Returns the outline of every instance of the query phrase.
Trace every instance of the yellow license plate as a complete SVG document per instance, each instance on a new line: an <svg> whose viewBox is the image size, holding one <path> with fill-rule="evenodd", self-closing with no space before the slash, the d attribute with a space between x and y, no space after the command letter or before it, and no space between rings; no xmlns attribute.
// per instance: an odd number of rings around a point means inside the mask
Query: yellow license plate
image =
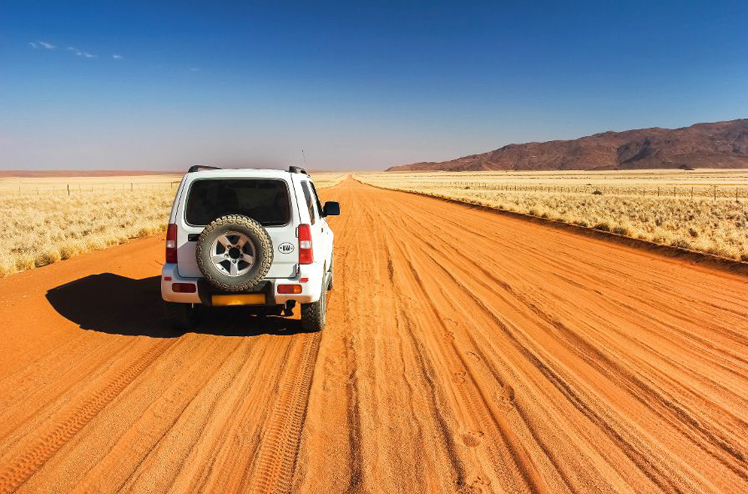
<svg viewBox="0 0 748 494"><path fill-rule="evenodd" d="M255 293L253 294L242 294L230 295L226 294L222 295L212 295L212 302L214 306L224 306L247 305L261 305L265 304L265 293Z"/></svg>

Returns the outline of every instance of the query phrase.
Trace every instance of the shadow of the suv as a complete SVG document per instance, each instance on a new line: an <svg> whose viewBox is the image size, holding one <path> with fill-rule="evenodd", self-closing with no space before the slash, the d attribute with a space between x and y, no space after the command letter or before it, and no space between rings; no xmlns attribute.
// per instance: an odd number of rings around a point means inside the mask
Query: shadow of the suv
<svg viewBox="0 0 748 494"><path fill-rule="evenodd" d="M118 335L142 335L157 338L175 337L181 335L166 327L163 318L163 310L160 289L160 278L156 276L142 279L133 279L111 273L104 273L85 277L49 290L45 296L57 312L83 329ZM305 332L297 319L270 316L256 317L243 307L219 308L204 309L200 323L191 331L224 336L251 336L263 334L291 335Z"/></svg>

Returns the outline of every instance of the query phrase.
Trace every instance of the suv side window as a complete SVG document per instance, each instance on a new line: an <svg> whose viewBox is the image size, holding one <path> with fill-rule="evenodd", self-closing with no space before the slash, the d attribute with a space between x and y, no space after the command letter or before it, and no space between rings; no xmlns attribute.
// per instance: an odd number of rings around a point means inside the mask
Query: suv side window
<svg viewBox="0 0 748 494"><path fill-rule="evenodd" d="M310 217L310 219L312 226L315 222L314 203L312 198L312 194L310 193L310 189L307 181L302 181L301 183L302 189L308 209Z"/></svg>
<svg viewBox="0 0 748 494"><path fill-rule="evenodd" d="M315 200L315 202L318 214L320 218L324 217L322 206L317 193L316 188L313 182L309 182L313 193L313 197Z"/></svg>

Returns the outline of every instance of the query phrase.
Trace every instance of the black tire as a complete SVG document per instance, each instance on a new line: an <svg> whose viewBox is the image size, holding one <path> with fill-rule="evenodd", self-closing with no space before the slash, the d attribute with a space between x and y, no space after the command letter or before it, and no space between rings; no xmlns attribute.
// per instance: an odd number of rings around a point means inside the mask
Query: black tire
<svg viewBox="0 0 748 494"><path fill-rule="evenodd" d="M325 281L323 281L320 299L316 302L308 304L301 304L301 323L304 330L312 332L318 332L325 328L326 320L326 306L327 290L325 290Z"/></svg>
<svg viewBox="0 0 748 494"><path fill-rule="evenodd" d="M169 329L177 331L183 331L189 329L193 329L198 323L198 317L197 308L191 304L183 303L164 302L164 317L166 325Z"/></svg>
<svg viewBox="0 0 748 494"><path fill-rule="evenodd" d="M256 221L243 215L226 215L211 222L201 233L196 245L196 258L200 271L208 282L215 287L223 291L234 292L248 291L262 281L269 271L273 261L273 248L272 241L266 229ZM210 260L210 252L211 246L218 236L230 231L238 232L247 236L253 244L255 253L255 261L247 273L233 277L219 271Z"/></svg>
<svg viewBox="0 0 748 494"><path fill-rule="evenodd" d="M331 262L330 269L328 274L328 278L327 289L329 291L333 289L334 283L334 255L331 255Z"/></svg>

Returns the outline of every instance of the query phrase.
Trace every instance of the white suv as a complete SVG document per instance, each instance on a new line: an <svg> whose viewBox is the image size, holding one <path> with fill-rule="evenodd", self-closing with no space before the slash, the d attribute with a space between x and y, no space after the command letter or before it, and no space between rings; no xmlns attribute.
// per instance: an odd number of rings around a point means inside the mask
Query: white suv
<svg viewBox="0 0 748 494"><path fill-rule="evenodd" d="M333 255L334 237L325 217L341 214L338 202L320 203L314 184L304 169L292 166L287 170L237 169L221 169L197 165L191 167L181 182L171 211L166 240L166 261L162 271L161 289L167 323L175 329L186 329L195 325L198 306L226 306L243 305L254 306L259 313L290 316L297 302L301 305L301 323L306 330L319 331L325 326L326 292L332 288L334 268Z"/></svg>

